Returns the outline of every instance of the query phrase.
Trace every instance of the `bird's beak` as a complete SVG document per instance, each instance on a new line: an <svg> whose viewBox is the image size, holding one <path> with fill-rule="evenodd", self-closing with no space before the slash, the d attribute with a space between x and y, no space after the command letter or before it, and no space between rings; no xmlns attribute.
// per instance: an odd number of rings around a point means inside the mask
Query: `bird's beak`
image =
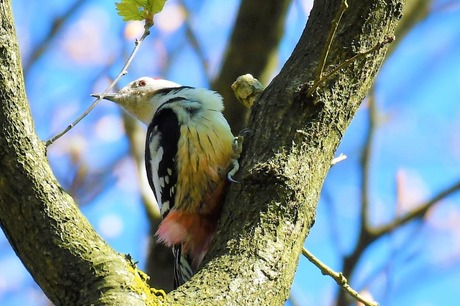
<svg viewBox="0 0 460 306"><path fill-rule="evenodd" d="M113 94L105 94L107 95L99 94L91 94L91 96L99 99L103 99L108 100L113 102L117 102L119 99L119 95L115 93L111 93Z"/></svg>

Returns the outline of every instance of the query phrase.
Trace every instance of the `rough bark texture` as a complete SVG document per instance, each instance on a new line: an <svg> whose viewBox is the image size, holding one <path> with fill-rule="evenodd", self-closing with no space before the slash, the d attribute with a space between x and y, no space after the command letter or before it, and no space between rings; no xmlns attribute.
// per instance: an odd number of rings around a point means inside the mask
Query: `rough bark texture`
<svg viewBox="0 0 460 306"><path fill-rule="evenodd" d="M339 142L371 84L382 62L386 47L358 59L340 70L320 86L313 96L305 94L314 79L332 22L340 6L341 0L316 1L306 28L294 52L280 73L265 91L252 110L249 127L254 132L246 141L242 159L242 169L237 178L241 183L232 185L224 210L216 240L203 268L191 281L169 294L170 302L179 305L282 305L287 299L304 239L313 223L316 206L322 185ZM0 151L0 188L0 223L13 247L35 279L55 304L76 305L80 304L133 305L156 301L146 286L144 280L125 258L111 250L96 234L68 195L62 191L49 169L43 145L35 133L26 102L19 56L9 2L0 0ZM326 72L360 52L370 49L394 33L395 24L401 15L402 5L401 0L376 0L372 1L350 0L334 38L326 65Z"/></svg>
<svg viewBox="0 0 460 306"><path fill-rule="evenodd" d="M313 97L306 95L306 90L314 79L332 22L341 4L340 0L316 1L305 30L292 55L280 73L264 92L252 110L249 127L254 134L246 139L242 162L242 170L237 178L241 183L232 185L224 210L216 240L204 268L192 280L171 294L183 305L213 304L224 305L282 305L288 296L304 239L314 221L315 210L322 185L339 142L370 86L383 60L386 46L356 60L342 69L323 84ZM349 7L345 12L335 35L326 65L326 72L360 52L367 51L394 34L395 25L401 16L402 2L394 0L380 1L355 1L348 1Z"/></svg>
<svg viewBox="0 0 460 306"><path fill-rule="evenodd" d="M265 84L268 76L275 67L274 63L279 45L284 33L283 32L287 10L292 0L267 1L263 0L242 0L239 10L227 48L219 75L212 83L211 88L217 91L224 97L225 105L225 115L235 133L241 131L245 126L248 110L240 103L236 99L230 86L240 75L250 73ZM147 271L151 277L149 283L166 291L172 290L172 276L171 272L173 260L171 251L163 245L152 241L147 264ZM152 233L156 232L159 220L151 220ZM158 273L152 274L155 269Z"/></svg>
<svg viewBox="0 0 460 306"><path fill-rule="evenodd" d="M122 255L115 252L97 235L68 194L63 191L55 179L48 164L45 147L35 133L26 98L20 59L11 10L10 1L0 1L0 185L0 224L15 251L34 278L55 305L86 305L95 304L144 305L146 300L151 294L144 280L132 264Z"/></svg>

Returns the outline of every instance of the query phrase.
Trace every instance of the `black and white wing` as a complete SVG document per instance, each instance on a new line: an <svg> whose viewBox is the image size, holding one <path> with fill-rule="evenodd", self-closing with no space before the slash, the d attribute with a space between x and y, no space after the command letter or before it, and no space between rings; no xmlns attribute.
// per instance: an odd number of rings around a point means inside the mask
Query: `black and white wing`
<svg viewBox="0 0 460 306"><path fill-rule="evenodd" d="M170 210L174 205L177 180L176 155L178 150L178 143L180 135L180 126L176 115L172 109L168 108L162 108L155 115L147 130L145 162L146 166L148 180L150 185L153 190L163 218L167 215Z"/></svg>

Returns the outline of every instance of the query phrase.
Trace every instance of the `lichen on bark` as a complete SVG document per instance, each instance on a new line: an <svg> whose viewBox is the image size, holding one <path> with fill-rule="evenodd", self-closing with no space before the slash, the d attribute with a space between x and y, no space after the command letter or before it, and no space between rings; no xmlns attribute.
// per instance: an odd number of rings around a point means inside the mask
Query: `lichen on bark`
<svg viewBox="0 0 460 306"><path fill-rule="evenodd" d="M227 197L217 235L203 267L191 281L167 295L168 303L182 305L282 305L288 296L305 237L313 223L316 207L323 182L340 141L372 82L384 58L386 46L351 63L329 78L311 95L307 95L305 90L314 79L330 26L341 4L340 0L316 1L304 32L291 56L281 71L258 99L252 109L248 127L254 132L246 139L241 161L241 170L237 177L241 184L232 184ZM2 1L0 5L0 96L2 100L0 108L0 187L0 223L15 251L52 302L56 304L116 304L122 300L124 304L139 305L155 302L156 298L145 283L145 278L132 267L123 255L117 254L97 235L72 200L57 183L48 165L43 144L35 133L26 100L19 55L9 1ZM366 51L393 34L402 9L402 1L396 0L361 1L353 0L341 19L330 48L325 67L325 73L360 52Z"/></svg>

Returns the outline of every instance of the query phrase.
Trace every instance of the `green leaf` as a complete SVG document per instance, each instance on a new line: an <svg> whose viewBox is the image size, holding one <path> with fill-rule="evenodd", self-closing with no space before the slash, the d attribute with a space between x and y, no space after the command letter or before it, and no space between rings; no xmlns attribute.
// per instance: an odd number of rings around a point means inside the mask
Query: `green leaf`
<svg viewBox="0 0 460 306"><path fill-rule="evenodd" d="M157 14L157 13L161 12L166 2L166 0L147 0L150 4L150 10L153 14Z"/></svg>
<svg viewBox="0 0 460 306"><path fill-rule="evenodd" d="M166 0L122 0L118 3L115 3L118 14L122 17L124 21L139 20L153 21L153 15L160 12L163 8L165 4Z"/></svg>

